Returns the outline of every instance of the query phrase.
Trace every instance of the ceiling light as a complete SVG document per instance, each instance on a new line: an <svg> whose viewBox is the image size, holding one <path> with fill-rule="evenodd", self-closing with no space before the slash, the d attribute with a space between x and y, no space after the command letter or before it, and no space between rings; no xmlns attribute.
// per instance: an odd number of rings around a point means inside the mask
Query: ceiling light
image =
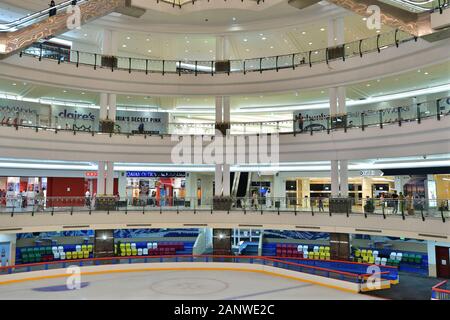
<svg viewBox="0 0 450 320"><path fill-rule="evenodd" d="M309 45L312 45L312 42L309 42Z"/></svg>
<svg viewBox="0 0 450 320"><path fill-rule="evenodd" d="M87 34L84 34L84 37L87 37Z"/></svg>
<svg viewBox="0 0 450 320"><path fill-rule="evenodd" d="M270 45L270 49L273 49L275 47L271 46Z"/></svg>
<svg viewBox="0 0 450 320"><path fill-rule="evenodd" d="M365 21L368 19L365 17L363 17L362 20Z"/></svg>
<svg viewBox="0 0 450 320"><path fill-rule="evenodd" d="M148 37L146 40L147 42L151 40L149 39Z"/></svg>
<svg viewBox="0 0 450 320"><path fill-rule="evenodd" d="M265 37L260 38L263 40L264 40L268 39Z"/></svg>
<svg viewBox="0 0 450 320"><path fill-rule="evenodd" d="M261 33L258 35L263 36L263 34Z"/></svg>
<svg viewBox="0 0 450 320"><path fill-rule="evenodd" d="M125 38L128 40L132 39L128 36Z"/></svg>
<svg viewBox="0 0 450 320"><path fill-rule="evenodd" d="M148 53L151 53L153 51L150 49L149 48Z"/></svg>
<svg viewBox="0 0 450 320"><path fill-rule="evenodd" d="M231 18L233 19L231 20L236 21L236 18L234 17Z"/></svg>
<svg viewBox="0 0 450 320"><path fill-rule="evenodd" d="M249 52L251 50L247 48L246 51Z"/></svg>
<svg viewBox="0 0 450 320"><path fill-rule="evenodd" d="M16 83L12 83L13 87L14 86L18 85Z"/></svg>
<svg viewBox="0 0 450 320"><path fill-rule="evenodd" d="M323 28L321 28L320 31L325 31L325 29Z"/></svg>
<svg viewBox="0 0 450 320"><path fill-rule="evenodd" d="M67 91L65 90L63 90L63 93L67 93Z"/></svg>
<svg viewBox="0 0 450 320"><path fill-rule="evenodd" d="M426 72L423 74L427 75L430 73Z"/></svg>
<svg viewBox="0 0 450 320"><path fill-rule="evenodd" d="M244 38L243 41L246 42L249 40L246 38Z"/></svg>
<svg viewBox="0 0 450 320"><path fill-rule="evenodd" d="M123 44L122 47L125 48L128 46L125 44Z"/></svg>
<svg viewBox="0 0 450 320"><path fill-rule="evenodd" d="M86 92L81 92L82 95L86 94L84 93Z"/></svg>
<svg viewBox="0 0 450 320"><path fill-rule="evenodd" d="M302 35L305 35L307 33L304 31L303 30Z"/></svg>
<svg viewBox="0 0 450 320"><path fill-rule="evenodd" d="M368 87L372 86L370 84L366 84L367 88Z"/></svg>

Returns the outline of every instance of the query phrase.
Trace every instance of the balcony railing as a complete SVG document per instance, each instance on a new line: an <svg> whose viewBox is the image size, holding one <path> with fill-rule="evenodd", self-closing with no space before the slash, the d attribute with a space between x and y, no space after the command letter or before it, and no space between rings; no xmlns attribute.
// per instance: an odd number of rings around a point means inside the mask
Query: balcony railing
<svg viewBox="0 0 450 320"><path fill-rule="evenodd" d="M267 134L271 133L290 134L304 134L329 133L336 131L359 130L363 131L371 127L378 127L382 129L388 125L402 126L402 124L414 122L418 124L428 119L434 119L439 120L450 115L450 110L444 102L450 99L450 97L441 99L418 103L414 105L394 107L376 110L364 111L358 111L334 116L320 115L320 117L305 115L300 118L273 121L251 122L231 122L229 134ZM93 134L99 133L99 123L95 120L74 120L56 116L47 119L31 110L25 111L17 107L0 106L0 125L18 128L25 128L39 130L86 132ZM144 131L140 133L138 129L138 123L129 121L116 121L114 130L111 134L140 135L144 136L159 135L214 135L216 127L214 122L204 123L169 122L162 132L152 133L152 131Z"/></svg>
<svg viewBox="0 0 450 320"><path fill-rule="evenodd" d="M196 75L203 74L209 74L213 76L217 74L260 72L272 70L291 69L307 66L311 67L316 64L339 60L344 61L349 58L358 56L363 57L366 53L379 52L390 47L394 47L410 41L417 41L417 37L398 30L394 30L376 36L347 43L339 46L283 55L248 59L232 60L223 68L217 68L218 64L213 60L168 60L125 57L119 57L103 56L99 54L59 48L46 44L35 44L21 52L19 56L26 55L36 57L40 60L45 59L55 60L59 63L71 63L78 67L82 65L91 67L95 70L99 68L132 72L159 73L163 75L168 74L192 74Z"/></svg>
<svg viewBox="0 0 450 320"><path fill-rule="evenodd" d="M450 300L450 286L447 280L446 280L439 283L435 286L432 289L432 294L431 299L434 300Z"/></svg>
<svg viewBox="0 0 450 320"><path fill-rule="evenodd" d="M406 197L398 199L388 198L384 199L376 198L357 199L353 198L330 198L329 196L300 199L286 196L287 197L233 197L230 208L224 209L226 211L244 214L273 215L295 215L300 217L306 215L326 215L330 216L337 215L345 215L350 219L355 216L376 217L383 219L399 219L403 220L418 219L423 221L432 220L441 220L445 224L449 217L449 199L428 199L420 197ZM215 210L214 199L210 198L168 197L124 197L116 196L106 209L104 205L99 208L100 198L92 197L74 197L2 196L0 200L0 215L28 215L32 216L36 214L47 213L51 215L66 214L82 214L108 211L126 214L136 212L144 214L154 212L162 214L167 211L179 213L189 211L195 214L202 213L214 214Z"/></svg>

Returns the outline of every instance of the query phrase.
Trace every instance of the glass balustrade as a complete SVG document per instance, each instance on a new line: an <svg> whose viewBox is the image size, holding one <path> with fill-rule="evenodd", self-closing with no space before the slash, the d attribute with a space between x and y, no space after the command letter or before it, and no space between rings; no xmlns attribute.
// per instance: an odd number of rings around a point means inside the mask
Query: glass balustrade
<svg viewBox="0 0 450 320"><path fill-rule="evenodd" d="M441 220L445 223L450 216L449 206L450 199L430 199L405 195L398 198L367 198L363 199L347 198L315 197L300 199L296 197L267 197L263 196L241 197L232 197L231 206L226 211L242 214L254 214L263 215L267 214L276 215L325 215L329 216L338 215L345 215L349 218L356 217L376 217L382 219L399 219ZM177 211L206 212L213 215L215 211L224 211L214 209L215 200L211 198L168 197L151 197L147 196L129 197L115 196L112 205L107 209L97 206L98 197L64 197L12 196L0 197L0 214L15 215L47 213L56 214L66 213L75 214L82 214L108 210L121 212L125 214L136 212L144 213L154 211L162 212L167 211Z"/></svg>
<svg viewBox="0 0 450 320"><path fill-rule="evenodd" d="M132 72L139 72L169 74L212 74L262 72L271 70L292 69L307 65L311 66L316 64L345 59L356 56L361 56L373 52L380 52L389 47L398 46L406 42L417 40L417 38L399 30L392 31L369 38L363 39L332 48L323 48L310 51L269 57L264 57L239 60L230 60L230 68L216 70L216 62L211 60L207 61L193 60L172 60L150 59L131 57L115 57L117 63L113 65L102 63L102 55L95 53L90 53L73 50L65 50L46 44L35 44L22 51L21 55L27 55L37 57L41 59L49 59L67 63L73 63L78 66L82 65L96 68L109 68L113 70L122 70Z"/></svg>
<svg viewBox="0 0 450 320"><path fill-rule="evenodd" d="M413 122L418 124L428 119L440 120L445 117L450 115L450 109L446 101L450 101L450 96L434 101L428 101L410 105L361 111L353 111L344 115L330 116L316 116L303 113L302 120L298 118L273 121L251 122L231 122L229 134L235 135L276 133L283 134L305 134L328 133L338 130L366 130L366 128L377 127L381 129L388 125L400 125ZM71 119L57 115L50 117L25 108L16 107L0 106L0 125L21 128L32 128L36 130L51 130L55 131L62 130L89 132L94 134L99 132L99 123L97 119ZM211 122L170 122L164 125L161 131L151 131L140 133L135 122L123 119L115 122L114 134L139 135L165 135L169 134L182 135L215 135L215 124Z"/></svg>

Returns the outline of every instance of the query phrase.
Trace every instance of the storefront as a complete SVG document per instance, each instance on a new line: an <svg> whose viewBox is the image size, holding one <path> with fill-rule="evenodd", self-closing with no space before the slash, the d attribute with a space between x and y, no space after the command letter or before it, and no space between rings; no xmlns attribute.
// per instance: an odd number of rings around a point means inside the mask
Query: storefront
<svg viewBox="0 0 450 320"><path fill-rule="evenodd" d="M47 178L37 177L0 177L0 205L11 207L24 206L28 206L27 202L33 203L33 200L37 192L43 192L44 196L46 196L47 190ZM23 198L27 200L19 201L17 200Z"/></svg>
<svg viewBox="0 0 450 320"><path fill-rule="evenodd" d="M126 194L126 198L131 199L132 205L177 206L184 206L184 201L186 194L186 172L164 172L142 171L127 171L126 174L127 179Z"/></svg>

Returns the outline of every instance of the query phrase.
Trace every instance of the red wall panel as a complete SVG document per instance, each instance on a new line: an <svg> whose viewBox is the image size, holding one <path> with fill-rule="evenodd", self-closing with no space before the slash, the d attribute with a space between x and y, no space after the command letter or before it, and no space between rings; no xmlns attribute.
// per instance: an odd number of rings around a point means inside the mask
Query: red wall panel
<svg viewBox="0 0 450 320"><path fill-rule="evenodd" d="M53 177L49 177L47 181L47 197L51 198L49 200L49 205L54 206L84 206L85 184L85 178L73 178ZM52 197L61 197L60 199L54 198L53 200Z"/></svg>

